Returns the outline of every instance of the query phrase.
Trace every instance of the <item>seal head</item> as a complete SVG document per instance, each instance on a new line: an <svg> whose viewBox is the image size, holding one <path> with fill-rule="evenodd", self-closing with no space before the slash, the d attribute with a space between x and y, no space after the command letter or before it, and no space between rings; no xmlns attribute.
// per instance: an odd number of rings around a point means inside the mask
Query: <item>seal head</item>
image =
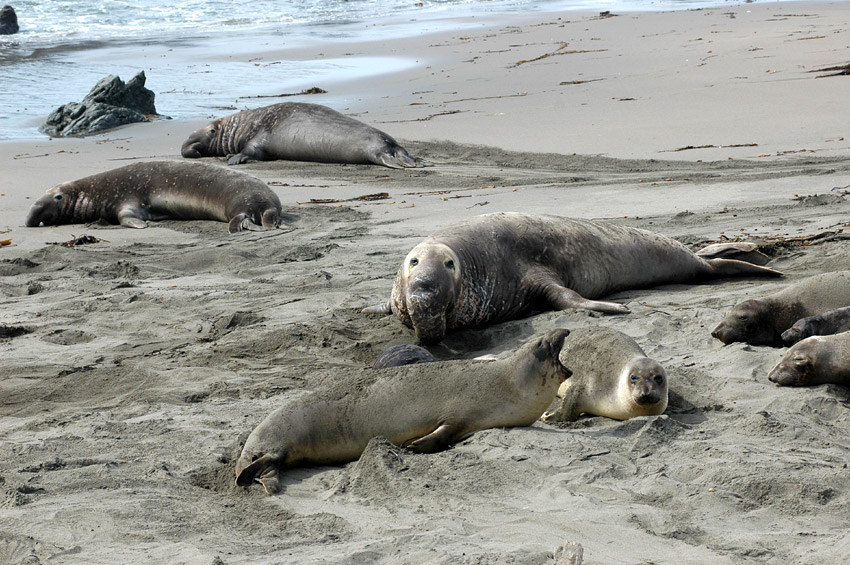
<svg viewBox="0 0 850 565"><path fill-rule="evenodd" d="M668 400L668 379L665 371L658 362L646 357L640 357L633 360L624 368L624 372L620 379L620 396L624 405L631 406L631 417L639 415L658 415L663 413L666 408Z"/></svg>
<svg viewBox="0 0 850 565"><path fill-rule="evenodd" d="M763 300L755 299L748 299L734 306L712 332L712 336L727 345L734 342L741 341L753 345L776 345L780 338L775 329L775 325L770 312L770 308Z"/></svg>
<svg viewBox="0 0 850 565"><path fill-rule="evenodd" d="M420 341L425 344L435 344L443 339L450 318L460 292L462 264L458 256L449 246L439 243L424 243L415 247L406 257L399 276L406 280L406 284L402 286L402 296L393 296L393 303L400 302L404 305L403 310L409 318L410 323Z"/></svg>
<svg viewBox="0 0 850 565"><path fill-rule="evenodd" d="M216 121L206 126L195 131L189 137L183 144L181 148L181 155L185 158L198 158L210 155L210 145L215 140L218 129L218 122Z"/></svg>
<svg viewBox="0 0 850 565"><path fill-rule="evenodd" d="M77 218L81 222L93 221L97 219L95 201L74 188L72 183L63 183L50 189L31 207L26 220L26 227L50 226L68 223L72 218Z"/></svg>

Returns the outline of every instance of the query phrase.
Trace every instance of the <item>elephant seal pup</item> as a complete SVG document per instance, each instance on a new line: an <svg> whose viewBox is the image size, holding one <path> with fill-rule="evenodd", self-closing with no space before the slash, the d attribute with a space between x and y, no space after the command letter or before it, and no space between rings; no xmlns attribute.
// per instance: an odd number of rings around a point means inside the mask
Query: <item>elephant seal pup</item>
<svg viewBox="0 0 850 565"><path fill-rule="evenodd" d="M598 221L511 213L495 213L473 217L464 222L438 230L410 251L398 271L389 302L362 310L367 314L394 314L407 326L413 328L421 342L428 344L441 341L447 330L488 325L525 316L535 310L581 308L615 314L630 312L627 307L616 303L593 300L622 290L740 275L781 276L778 271L735 260L700 258L675 240L645 230Z"/></svg>
<svg viewBox="0 0 850 565"><path fill-rule="evenodd" d="M91 222L99 220L134 228L145 228L147 220L156 221L170 219L197 220L216 220L228 222L230 231L273 229L282 224L281 203L276 194L262 181L249 175L209 164L163 161L154 161L133 164L58 185L52 188L33 205L26 220L26 226L32 227Z"/></svg>
<svg viewBox="0 0 850 565"><path fill-rule="evenodd" d="M599 326L572 330L561 351L560 360L573 374L560 386L558 394L562 399L555 410L545 413L541 419L545 421L575 421L583 413L620 420L641 416L660 415L666 409L668 401L668 379L664 368L655 360L647 358L640 346L628 335L614 329Z"/></svg>
<svg viewBox="0 0 850 565"><path fill-rule="evenodd" d="M374 369L402 366L412 364L433 362L437 360L428 350L420 346L409 344L395 345L385 349L372 365Z"/></svg>
<svg viewBox="0 0 850 565"><path fill-rule="evenodd" d="M359 457L372 437L383 436L393 443L419 453L440 451L475 431L496 427L531 426L554 400L559 386L571 373L559 362L559 354L569 330L557 329L529 341L505 360L488 362L443 361L377 370L367 377L341 378L329 387L299 398L274 411L252 431L235 466L236 485L247 486L256 481L261 483L269 495L280 491L279 470L301 463L330 464L352 461Z"/></svg>
<svg viewBox="0 0 850 565"><path fill-rule="evenodd" d="M850 306L824 312L824 313L800 319L795 323L781 335L784 344L790 346L805 338L815 335L831 335L847 331L850 331Z"/></svg>
<svg viewBox="0 0 850 565"><path fill-rule="evenodd" d="M833 384L850 385L850 332L843 332L834 335L809 337L793 345L785 354L782 360L768 373L768 380L782 386L810 386L829 383Z"/></svg>
<svg viewBox="0 0 850 565"><path fill-rule="evenodd" d="M850 271L837 271L813 276L773 294L761 298L745 300L734 306L712 332L712 336L726 344L734 342L745 342L751 345L767 345L777 347L783 346L782 333L793 325L797 320L831 310L850 305Z"/></svg>
<svg viewBox="0 0 850 565"><path fill-rule="evenodd" d="M389 135L375 128L321 105L289 102L243 111L219 119L192 133L182 146L181 153L184 158L195 158L209 156L228 156L228 164L233 165L249 161L286 160L312 161L333 163L374 164L395 168L424 167L424 161L414 158Z"/></svg>

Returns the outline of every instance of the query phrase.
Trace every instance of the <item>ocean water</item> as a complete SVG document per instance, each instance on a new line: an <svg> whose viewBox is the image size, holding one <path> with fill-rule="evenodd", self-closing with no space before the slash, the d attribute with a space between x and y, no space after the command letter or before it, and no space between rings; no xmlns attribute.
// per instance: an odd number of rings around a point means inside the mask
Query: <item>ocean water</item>
<svg viewBox="0 0 850 565"><path fill-rule="evenodd" d="M245 97L289 92L328 81L399 71L415 63L400 57L347 57L343 59L252 61L246 55L318 42L353 42L415 35L476 24L458 22L455 18L469 15L481 19L492 14L538 11L646 11L692 9L743 3L735 0L291 0L283 1L255 0L239 3L228 1L28 0L13 2L21 29L18 34L0 37L0 141L43 136L37 130L52 110L67 102L81 100L101 77L114 74L126 81L142 69L147 73L147 87L155 91L157 110L174 118L202 118L223 115L249 106Z"/></svg>

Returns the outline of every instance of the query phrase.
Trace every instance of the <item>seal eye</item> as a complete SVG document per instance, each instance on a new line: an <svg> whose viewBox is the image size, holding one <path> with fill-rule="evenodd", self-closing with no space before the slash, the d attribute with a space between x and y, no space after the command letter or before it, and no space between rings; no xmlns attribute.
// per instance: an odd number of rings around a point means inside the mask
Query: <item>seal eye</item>
<svg viewBox="0 0 850 565"><path fill-rule="evenodd" d="M413 257L415 258L411 258L409 264L410 266L414 266L418 265L419 262L417 258Z"/></svg>
<svg viewBox="0 0 850 565"><path fill-rule="evenodd" d="M632 374L633 375L630 375L629 379L631 383L635 383L638 381L638 377L636 375Z"/></svg>
<svg viewBox="0 0 850 565"><path fill-rule="evenodd" d="M60 201L63 199L63 195L61 194L57 194L54 196L54 200L59 201Z"/></svg>
<svg viewBox="0 0 850 565"><path fill-rule="evenodd" d="M794 357L793 360L796 365L800 365L803 366L808 364L808 359L805 357Z"/></svg>
<svg viewBox="0 0 850 565"><path fill-rule="evenodd" d="M449 269L454 269L455 267L454 261L450 259L449 260L445 262L445 267Z"/></svg>
<svg viewBox="0 0 850 565"><path fill-rule="evenodd" d="M654 377L654 381L658 384L660 385L663 384L664 380L663 376L661 375L657 375Z"/></svg>
<svg viewBox="0 0 850 565"><path fill-rule="evenodd" d="M739 317L738 315L738 320L741 321L746 322L748 319L749 318L745 315L740 315Z"/></svg>
<svg viewBox="0 0 850 565"><path fill-rule="evenodd" d="M209 130L208 129L208 134L211 135L215 135L216 131L214 128Z"/></svg>

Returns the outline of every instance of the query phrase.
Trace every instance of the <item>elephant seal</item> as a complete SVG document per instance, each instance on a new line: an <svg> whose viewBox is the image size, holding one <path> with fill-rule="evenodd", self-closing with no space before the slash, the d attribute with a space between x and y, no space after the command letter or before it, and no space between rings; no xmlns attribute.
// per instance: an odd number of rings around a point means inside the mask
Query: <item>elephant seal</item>
<svg viewBox="0 0 850 565"><path fill-rule="evenodd" d="M777 347L783 346L782 333L794 324L797 320L841 307L850 305L850 271L837 271L813 276L773 294L761 298L745 300L734 306L712 332L712 336L726 344L734 342L745 342L751 345L767 345Z"/></svg>
<svg viewBox="0 0 850 565"><path fill-rule="evenodd" d="M402 366L418 363L436 362L436 358L426 349L420 346L409 344L402 345L395 345L385 349L372 365L374 369Z"/></svg>
<svg viewBox="0 0 850 565"><path fill-rule="evenodd" d="M510 213L495 213L477 216L435 232L407 254L396 276L389 302L363 309L366 314L394 314L407 326L413 328L420 341L427 344L439 342L450 329L488 325L524 316L535 310L581 308L615 314L630 312L625 305L593 300L622 290L740 275L782 276L778 271L735 260L700 258L681 244L662 235L636 228L589 220Z"/></svg>
<svg viewBox="0 0 850 565"><path fill-rule="evenodd" d="M556 409L545 413L541 419L545 421L575 421L583 413L620 420L641 416L660 415L666 409L668 401L668 378L665 370L658 362L647 357L641 348L631 337L617 330L598 326L572 330L560 353L560 362L573 373L560 387L558 393L562 398Z"/></svg>
<svg viewBox="0 0 850 565"><path fill-rule="evenodd" d="M26 220L26 226L32 227L91 222L99 220L134 228L145 228L147 220L156 221L167 219L202 220L216 220L228 222L230 231L273 229L282 224L281 202L263 181L249 175L209 164L163 161L153 161L133 164L58 185L52 188L33 205Z"/></svg>
<svg viewBox="0 0 850 565"><path fill-rule="evenodd" d="M831 335L847 331L850 331L850 306L824 312L824 313L800 319L789 328L782 333L781 337L784 344L790 346L805 338L815 335Z"/></svg>
<svg viewBox="0 0 850 565"><path fill-rule="evenodd" d="M192 133L182 146L181 153L184 158L196 158L208 156L228 156L228 164L233 165L249 161L286 160L315 161L332 163L375 164L394 168L423 167L424 161L414 158L389 135L375 128L321 105L289 102L243 111L218 119Z"/></svg>
<svg viewBox="0 0 850 565"><path fill-rule="evenodd" d="M571 373L559 362L559 354L569 330L557 329L527 342L508 358L500 361L441 361L375 370L365 377L354 374L339 378L329 387L291 401L266 417L250 434L235 467L237 486L247 486L256 481L261 483L269 495L280 491L279 470L301 463L329 464L348 462L358 458L372 437L383 436L393 443L419 453L430 453L444 449L473 432L494 427L531 426L554 400L559 386Z"/></svg>
<svg viewBox="0 0 850 565"><path fill-rule="evenodd" d="M793 345L785 354L782 360L767 374L770 381L782 386L810 386L829 383L850 386L850 332L843 332L834 335L809 337Z"/></svg>

